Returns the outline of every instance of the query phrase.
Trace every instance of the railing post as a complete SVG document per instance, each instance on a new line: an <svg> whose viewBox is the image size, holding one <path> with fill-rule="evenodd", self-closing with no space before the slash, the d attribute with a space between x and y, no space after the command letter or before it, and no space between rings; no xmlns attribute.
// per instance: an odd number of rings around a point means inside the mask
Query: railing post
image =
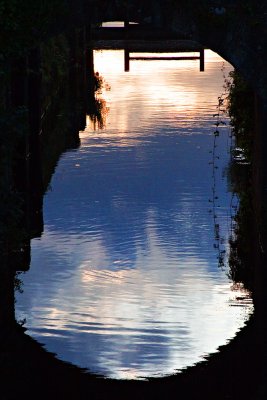
<svg viewBox="0 0 267 400"><path fill-rule="evenodd" d="M204 48L200 50L200 72L204 72L205 70L205 61L204 52L205 52Z"/></svg>
<svg viewBox="0 0 267 400"><path fill-rule="evenodd" d="M130 57L129 53L130 54L128 49L126 47L124 50L124 70L125 72L129 72L130 70Z"/></svg>

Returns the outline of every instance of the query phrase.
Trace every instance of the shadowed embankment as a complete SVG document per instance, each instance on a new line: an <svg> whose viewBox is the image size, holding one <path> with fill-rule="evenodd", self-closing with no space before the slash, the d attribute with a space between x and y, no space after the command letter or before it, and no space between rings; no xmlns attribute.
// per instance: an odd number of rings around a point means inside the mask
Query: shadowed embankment
<svg viewBox="0 0 267 400"><path fill-rule="evenodd" d="M11 334L2 342L1 379L0 399L35 399L39 398L60 399L150 399L178 398L185 399L247 399L254 400L264 398L264 393L260 397L262 378L262 347L260 332L256 317L252 316L246 325L228 345L220 347L220 352L212 355L207 360L176 375L159 379L151 379L147 381L122 381L106 379L92 375L84 370L59 360L51 353L49 353L38 343L27 335L21 327L17 325Z"/></svg>

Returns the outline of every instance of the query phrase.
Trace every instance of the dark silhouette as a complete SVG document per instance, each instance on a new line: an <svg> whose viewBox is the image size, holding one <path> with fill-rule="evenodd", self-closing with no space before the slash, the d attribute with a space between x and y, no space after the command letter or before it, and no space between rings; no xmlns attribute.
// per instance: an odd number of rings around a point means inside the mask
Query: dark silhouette
<svg viewBox="0 0 267 400"><path fill-rule="evenodd" d="M0 363L1 381L0 396L4 399L35 399L41 396L52 399L82 398L103 399L162 399L173 396L190 399L208 398L227 399L264 399L266 392L266 342L263 328L266 322L266 206L266 137L265 133L267 113L266 39L266 1L198 1L167 1L130 2L118 1L75 1L69 0L50 3L29 1L19 8L16 1L4 1L0 13L1 20L0 95L0 139L0 191L1 195L0 226L1 265L0 270L0 322L1 350ZM252 217L249 221L252 233L251 242L253 257L252 276L245 278L253 289L256 313L234 340L202 364L191 368L181 375L141 382L121 382L97 378L77 368L60 361L29 337L21 325L15 321L14 308L14 285L19 288L19 283L15 275L15 270L26 270L29 259L29 239L42 233L42 195L49 186L49 182L59 156L66 148L79 146L78 132L85 126L87 87L86 67L88 62L86 49L90 34L91 25L110 19L131 20L165 30L166 25L171 26L172 34L177 38L186 37L202 43L220 53L238 69L251 84L255 108L253 136L251 190ZM52 44L53 54L66 61L60 82L57 78L56 91L48 93L49 102L45 104L43 93L45 73L43 61L45 44L60 33L64 35L68 43L66 53L59 53ZM68 108L66 126L61 117L59 104L66 94ZM48 79L52 80L56 65L51 57ZM64 132L58 141L52 134ZM54 114L53 118L48 117L50 106ZM238 236L243 234L243 229L239 229ZM101 105L95 112L100 114Z"/></svg>

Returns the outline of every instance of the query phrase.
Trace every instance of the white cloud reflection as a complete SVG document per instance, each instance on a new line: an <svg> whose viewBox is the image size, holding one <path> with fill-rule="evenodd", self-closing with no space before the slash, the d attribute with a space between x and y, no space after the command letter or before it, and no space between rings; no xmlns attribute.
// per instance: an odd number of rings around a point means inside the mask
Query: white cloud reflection
<svg viewBox="0 0 267 400"><path fill-rule="evenodd" d="M149 221L146 232L148 246L145 252L137 242L134 268L127 268L127 260L113 260L100 237L78 246L79 237L73 237L75 253L70 255L63 251L61 244L66 242L66 236L47 229L43 239L46 248L42 249L32 247L34 256L31 273L37 277L40 272L38 266L39 257L47 253L47 270L42 273L42 286L37 289L31 286L29 313L27 317L27 324L30 328L29 332L42 342L44 337L47 348L51 351L56 351L59 357L95 371L116 378L134 378L169 374L200 361L205 354L215 351L222 344L228 341L244 323L252 309L252 305L245 307L229 307L230 302L239 305L235 298L241 294L230 290L231 284L226 282L224 273L216 270L211 273L208 261L195 255L186 257L182 255L170 258L163 243L159 241L155 228L155 222ZM60 271L59 265L51 266L49 259L58 260L65 270ZM89 256L78 263L80 253ZM58 340L65 344L62 349L58 344ZM72 242L65 245L73 250Z"/></svg>
<svg viewBox="0 0 267 400"><path fill-rule="evenodd" d="M99 52L95 58L96 67L112 87L105 95L110 108L105 129L95 133L89 126L81 133L82 145L78 151L68 152L61 158L52 182L53 191L46 194L44 207L45 227L43 237L32 241L32 261L30 270L24 277L24 294L19 296L17 307L18 318L26 316L29 333L45 344L48 350L57 353L60 358L110 377L121 378L133 378L171 374L202 359L205 354L212 352L233 337L252 311L252 305L235 300L239 293L231 291L231 284L217 265L216 252L213 247L213 221L208 212L211 187L210 150L212 143L212 118L223 83L221 70L222 60L212 52L206 53L206 72L200 74L196 62L176 63L132 63L130 73L123 74L123 53ZM226 180L220 177L216 190L222 206L218 212L222 233L227 238L229 197ZM222 142L218 174L222 174L228 159L225 149L227 137L218 138L218 147Z"/></svg>

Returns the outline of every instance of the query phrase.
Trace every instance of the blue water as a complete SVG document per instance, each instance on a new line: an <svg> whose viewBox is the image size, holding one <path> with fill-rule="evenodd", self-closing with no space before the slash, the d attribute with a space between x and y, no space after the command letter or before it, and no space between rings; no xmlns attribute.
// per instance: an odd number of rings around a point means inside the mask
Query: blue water
<svg viewBox="0 0 267 400"><path fill-rule="evenodd" d="M219 224L219 248L228 252L227 242L231 227L232 197L227 181L226 170L229 160L229 127L221 127L216 146L216 169L211 164L214 141L213 134L218 97L223 91L223 74L227 74L232 67L215 54L207 50L205 73L200 73L196 61L178 61L132 62L130 73L123 72L123 52L105 51L95 53L95 67L105 79L106 84L99 95L105 114L103 129L98 129L89 120L85 132L80 132L81 148L63 153L44 199L44 231L41 238L32 240L32 260L30 270L23 277L24 293L17 295L17 318L26 318L27 332L60 358L86 368L91 372L119 379L141 379L172 374L196 363L231 339L244 324L252 311L252 305L240 303L237 299L240 294L227 277L227 256L224 269L218 267L218 243L214 235L214 223Z"/></svg>

